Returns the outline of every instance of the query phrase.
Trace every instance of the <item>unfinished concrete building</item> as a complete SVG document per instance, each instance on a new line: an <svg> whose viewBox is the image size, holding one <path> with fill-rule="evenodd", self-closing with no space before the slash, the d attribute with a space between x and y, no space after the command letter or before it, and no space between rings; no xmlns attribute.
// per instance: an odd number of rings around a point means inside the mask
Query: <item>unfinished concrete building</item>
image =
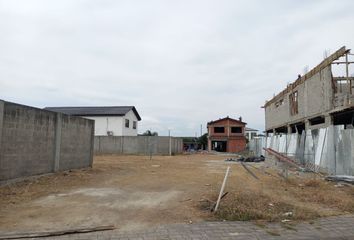
<svg viewBox="0 0 354 240"><path fill-rule="evenodd" d="M322 128L331 125L345 125L345 128L352 128L354 123L354 77L349 73L353 73L349 67L353 62L348 59L354 55L350 53L350 49L342 47L325 59L317 66L303 76L299 75L296 81L288 85L285 89L270 100L265 102L265 125L267 133L293 133L297 132L301 133L304 130ZM334 72L332 68L336 68Z"/></svg>

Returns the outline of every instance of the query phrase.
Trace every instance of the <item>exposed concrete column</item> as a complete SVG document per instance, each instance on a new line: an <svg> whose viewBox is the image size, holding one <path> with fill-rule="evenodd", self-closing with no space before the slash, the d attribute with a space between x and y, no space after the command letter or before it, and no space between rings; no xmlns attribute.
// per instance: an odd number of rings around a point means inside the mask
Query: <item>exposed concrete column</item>
<svg viewBox="0 0 354 240"><path fill-rule="evenodd" d="M4 105L5 102L2 100L0 100L0 164L1 162L1 147L2 137L3 125L4 111L4 107L5 103Z"/></svg>
<svg viewBox="0 0 354 240"><path fill-rule="evenodd" d="M54 145L55 143L54 152L54 167L53 171L55 172L59 171L60 159L61 142L62 128L62 114L60 113L56 113L55 132L55 138Z"/></svg>
<svg viewBox="0 0 354 240"><path fill-rule="evenodd" d="M310 121L307 119L304 120L305 126L305 131L310 129Z"/></svg>
<svg viewBox="0 0 354 240"><path fill-rule="evenodd" d="M325 117L325 126L327 127L331 125L333 125L333 119L331 115L327 115L323 116Z"/></svg>
<svg viewBox="0 0 354 240"><path fill-rule="evenodd" d="M287 134L291 134L292 133L292 129L290 125L291 124L287 125Z"/></svg>

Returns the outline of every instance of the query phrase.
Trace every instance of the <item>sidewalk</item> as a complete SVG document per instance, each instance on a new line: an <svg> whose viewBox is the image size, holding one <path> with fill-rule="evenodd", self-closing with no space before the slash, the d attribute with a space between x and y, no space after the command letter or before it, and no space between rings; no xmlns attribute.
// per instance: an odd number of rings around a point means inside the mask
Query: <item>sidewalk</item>
<svg viewBox="0 0 354 240"><path fill-rule="evenodd" d="M342 216L324 218L309 222L300 223L295 225L287 225L276 223L271 223L263 226L250 222L206 222L194 224L183 224L167 225L148 229L143 231L123 232L119 230L81 234L68 235L64 236L47 238L39 238L48 240L61 239L127 239L153 240L171 239L191 239L195 240L202 239L243 239L247 240L256 239L284 239L288 240L293 239L354 239L354 215L346 215Z"/></svg>

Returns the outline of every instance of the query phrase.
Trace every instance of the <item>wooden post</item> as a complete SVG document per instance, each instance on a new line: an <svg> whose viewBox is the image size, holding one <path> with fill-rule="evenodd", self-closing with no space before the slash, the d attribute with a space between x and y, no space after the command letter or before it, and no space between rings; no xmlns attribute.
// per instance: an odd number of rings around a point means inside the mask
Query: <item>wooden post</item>
<svg viewBox="0 0 354 240"><path fill-rule="evenodd" d="M227 168L225 176L220 190L217 202L215 207L214 212L216 212L219 206L221 198L223 194L224 189L226 184L227 178L230 170L230 166L227 167L229 168Z"/></svg>
<svg viewBox="0 0 354 240"><path fill-rule="evenodd" d="M345 56L346 66L346 73L347 85L349 89L349 94L353 93L352 92L352 85L350 80L349 79L349 67L348 56L348 52Z"/></svg>

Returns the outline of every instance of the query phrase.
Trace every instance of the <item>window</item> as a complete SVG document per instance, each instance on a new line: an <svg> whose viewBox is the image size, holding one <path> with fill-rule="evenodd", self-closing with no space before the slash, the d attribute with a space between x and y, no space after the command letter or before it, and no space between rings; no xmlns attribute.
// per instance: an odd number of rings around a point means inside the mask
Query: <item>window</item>
<svg viewBox="0 0 354 240"><path fill-rule="evenodd" d="M137 129L137 122L135 121L133 121L133 129Z"/></svg>
<svg viewBox="0 0 354 240"><path fill-rule="evenodd" d="M224 133L225 132L225 128L223 127L214 127L214 133Z"/></svg>
<svg viewBox="0 0 354 240"><path fill-rule="evenodd" d="M291 116L298 114L298 92L296 91L292 93L289 96L289 103L290 111L290 115L293 115Z"/></svg>
<svg viewBox="0 0 354 240"><path fill-rule="evenodd" d="M316 118L309 119L310 124L312 125L316 125L325 123L325 118L324 116L320 116L318 117L314 117Z"/></svg>
<svg viewBox="0 0 354 240"><path fill-rule="evenodd" d="M129 119L125 119L125 127L128 128L129 128Z"/></svg>
<svg viewBox="0 0 354 240"><path fill-rule="evenodd" d="M282 99L279 100L279 101L275 103L276 108L284 104L284 100Z"/></svg>
<svg viewBox="0 0 354 240"><path fill-rule="evenodd" d="M231 133L242 133L242 128L240 127L231 127Z"/></svg>

